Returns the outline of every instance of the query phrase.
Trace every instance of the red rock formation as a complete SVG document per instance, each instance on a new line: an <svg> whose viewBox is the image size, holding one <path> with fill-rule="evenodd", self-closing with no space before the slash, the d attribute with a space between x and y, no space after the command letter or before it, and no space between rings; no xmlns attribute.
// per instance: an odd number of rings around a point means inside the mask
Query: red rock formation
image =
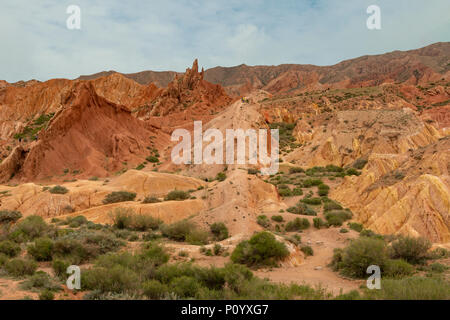
<svg viewBox="0 0 450 320"><path fill-rule="evenodd" d="M65 169L80 171L80 177L99 176L106 176L124 167L124 161L129 165L135 165L142 162L149 153L147 148L157 148L168 142L168 138L157 132L140 120L132 116L129 110L123 106L115 104L96 94L94 87L91 83L78 83L63 102L63 108L58 111L49 123L47 129L40 131L38 140L32 143L22 167L16 175L19 179L26 180L40 179L62 175ZM150 136L157 136L156 144L152 144Z"/></svg>

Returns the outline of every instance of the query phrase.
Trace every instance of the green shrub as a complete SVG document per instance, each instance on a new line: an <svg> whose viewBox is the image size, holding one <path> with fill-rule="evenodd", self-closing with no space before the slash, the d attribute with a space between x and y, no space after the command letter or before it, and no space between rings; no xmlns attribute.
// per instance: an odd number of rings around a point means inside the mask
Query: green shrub
<svg viewBox="0 0 450 320"><path fill-rule="evenodd" d="M66 222L71 228L76 228L80 226L88 223L88 221L86 217L80 215L72 218L68 218Z"/></svg>
<svg viewBox="0 0 450 320"><path fill-rule="evenodd" d="M349 232L348 229L344 228L341 228L340 231L340 233L348 233Z"/></svg>
<svg viewBox="0 0 450 320"><path fill-rule="evenodd" d="M292 191L288 188L282 188L280 189L279 187L278 192L281 197L288 197L293 196Z"/></svg>
<svg viewBox="0 0 450 320"><path fill-rule="evenodd" d="M293 167L289 168L289 173L292 174L298 173L302 173L305 171L300 167Z"/></svg>
<svg viewBox="0 0 450 320"><path fill-rule="evenodd" d="M56 186L55 186L49 189L49 192L53 194L64 194L68 193L69 190L67 188L63 186L58 185Z"/></svg>
<svg viewBox="0 0 450 320"><path fill-rule="evenodd" d="M270 222L266 215L261 215L257 217L257 223L264 228L268 228L270 226Z"/></svg>
<svg viewBox="0 0 450 320"><path fill-rule="evenodd" d="M371 265L378 265L383 270L387 260L386 244L381 240L370 238L360 237L360 238L353 240L348 247L343 250L335 250L332 262L331 264L334 270L339 270L345 275L357 278L362 278L366 277L367 267Z"/></svg>
<svg viewBox="0 0 450 320"><path fill-rule="evenodd" d="M347 169L347 170L345 174L349 176L355 175L357 176L361 175L361 172L360 172L354 168L351 168Z"/></svg>
<svg viewBox="0 0 450 320"><path fill-rule="evenodd" d="M271 218L273 221L278 222L280 223L284 221L283 217L280 215L273 215Z"/></svg>
<svg viewBox="0 0 450 320"><path fill-rule="evenodd" d="M15 258L5 263L4 268L8 273L12 275L17 277L21 277L34 274L37 268L37 263L31 260L28 260L20 258Z"/></svg>
<svg viewBox="0 0 450 320"><path fill-rule="evenodd" d="M202 245L207 244L209 239L209 235L207 232L200 230L196 229L192 229L186 236L186 242L193 245Z"/></svg>
<svg viewBox="0 0 450 320"><path fill-rule="evenodd" d="M255 175L259 173L259 170L258 169L250 168L247 170L248 174Z"/></svg>
<svg viewBox="0 0 450 320"><path fill-rule="evenodd" d="M3 254L10 257L14 257L18 255L21 251L21 249L19 245L14 242L7 240L3 241L0 241L0 254Z"/></svg>
<svg viewBox="0 0 450 320"><path fill-rule="evenodd" d="M135 213L134 210L127 208L115 208L113 215L113 226L118 229L125 229L137 231L141 231L156 230L162 223L162 221L158 219L153 217Z"/></svg>
<svg viewBox="0 0 450 320"><path fill-rule="evenodd" d="M175 278L171 281L170 286L170 290L176 294L177 296L182 298L195 297L195 296L201 287L197 280L193 277L183 276Z"/></svg>
<svg viewBox="0 0 450 320"><path fill-rule="evenodd" d="M45 289L47 290L43 290L39 295L39 299L42 300L54 300L54 294L51 290Z"/></svg>
<svg viewBox="0 0 450 320"><path fill-rule="evenodd" d="M54 242L53 247L53 257L62 258L66 263L66 259L70 261L74 264L78 264L83 262L87 260L91 256L92 252L89 252L87 248L85 248L81 242L77 240L73 239L59 239Z"/></svg>
<svg viewBox="0 0 450 320"><path fill-rule="evenodd" d="M389 277L398 278L411 275L414 271L414 267L405 261L400 259L388 259L385 264L384 271L384 275L385 275Z"/></svg>
<svg viewBox="0 0 450 320"><path fill-rule="evenodd" d="M383 240L383 236L376 233L369 229L364 229L360 232L360 236L362 237L366 237L378 239Z"/></svg>
<svg viewBox="0 0 450 320"><path fill-rule="evenodd" d="M157 163L159 162L159 158L155 156L150 156L146 157L146 160L151 163Z"/></svg>
<svg viewBox="0 0 450 320"><path fill-rule="evenodd" d="M169 192L167 196L165 198L166 201L172 201L176 200L179 201L189 199L190 195L187 192L179 190L174 190L170 192Z"/></svg>
<svg viewBox="0 0 450 320"><path fill-rule="evenodd" d="M446 300L450 299L450 286L448 282L435 278L414 277L411 277L398 280L392 279L381 279L381 290L372 290L368 293L375 296L375 298L387 300Z"/></svg>
<svg viewBox="0 0 450 320"><path fill-rule="evenodd" d="M226 180L227 177L225 173L223 172L219 172L216 176L216 180L221 181L222 181Z"/></svg>
<svg viewBox="0 0 450 320"><path fill-rule="evenodd" d="M147 196L147 198L146 196L142 202L144 204L153 203L157 203L162 201L157 198L152 196Z"/></svg>
<svg viewBox="0 0 450 320"><path fill-rule="evenodd" d="M355 222L352 222L348 223L349 228L357 232L361 232L363 229L363 225Z"/></svg>
<svg viewBox="0 0 450 320"><path fill-rule="evenodd" d="M445 272L449 267L440 263L434 263L429 266L429 267L431 271L439 273Z"/></svg>
<svg viewBox="0 0 450 320"><path fill-rule="evenodd" d="M305 255L306 257L311 256L314 254L313 249L309 246L303 246L302 245L301 250Z"/></svg>
<svg viewBox="0 0 450 320"><path fill-rule="evenodd" d="M422 263L427 257L427 253L431 246L430 241L424 238L401 237L397 240L392 242L390 254L392 258L397 259L402 259L408 262L413 264Z"/></svg>
<svg viewBox="0 0 450 320"><path fill-rule="evenodd" d="M213 223L210 227L211 233L212 233L214 238L216 241L220 241L225 239L229 237L229 233L227 228L225 224L221 222L215 222L217 223Z"/></svg>
<svg viewBox="0 0 450 320"><path fill-rule="evenodd" d="M334 201L331 200L324 203L324 211L341 210L343 209L342 206Z"/></svg>
<svg viewBox="0 0 450 320"><path fill-rule="evenodd" d="M5 223L15 222L21 218L22 216L22 215L19 211L1 210L0 211L0 224Z"/></svg>
<svg viewBox="0 0 450 320"><path fill-rule="evenodd" d="M58 260L53 260L52 265L53 270L56 276L61 279L63 280L67 279L68 275L67 273L67 269L70 265L70 263L62 260L56 259Z"/></svg>
<svg viewBox="0 0 450 320"><path fill-rule="evenodd" d="M327 196L329 192L330 187L328 185L324 184L320 184L318 187L318 192L319 196Z"/></svg>
<svg viewBox="0 0 450 320"><path fill-rule="evenodd" d="M103 201L104 204L116 203L121 202L130 201L134 201L135 197L136 197L136 193L132 192L122 191L116 191L107 195Z"/></svg>
<svg viewBox="0 0 450 320"><path fill-rule="evenodd" d="M60 289L60 285L59 285L53 281L47 273L42 271L37 271L36 273L20 284L21 289L30 290L37 288L38 289L45 289L51 291L55 291Z"/></svg>
<svg viewBox="0 0 450 320"><path fill-rule="evenodd" d="M305 218L299 219L301 218L297 218L287 223L285 227L285 230L289 232L294 231L298 231L307 229L311 226L310 225L309 221Z"/></svg>
<svg viewBox="0 0 450 320"><path fill-rule="evenodd" d="M6 255L2 253L0 253L0 267L4 266L9 259L10 258Z"/></svg>
<svg viewBox="0 0 450 320"><path fill-rule="evenodd" d="M9 236L11 239L17 242L21 242L30 241L36 238L44 236L49 229L48 225L45 222L40 216L33 215L27 217L21 221L16 224Z"/></svg>
<svg viewBox="0 0 450 320"><path fill-rule="evenodd" d="M138 288L139 282L138 275L133 271L120 265L115 265L110 268L96 267L91 269L85 270L81 273L81 280L82 290L97 290L102 293L110 292L115 293L120 293L133 292Z"/></svg>
<svg viewBox="0 0 450 320"><path fill-rule="evenodd" d="M321 227L325 227L329 225L328 224L320 218L313 218L313 224L315 228L320 229Z"/></svg>
<svg viewBox="0 0 450 320"><path fill-rule="evenodd" d="M197 226L190 222L185 220L180 221L169 225L162 225L161 229L163 236L167 237L170 239L177 241L187 241L194 244L206 244L207 242L208 235L205 231L198 230Z"/></svg>
<svg viewBox="0 0 450 320"><path fill-rule="evenodd" d="M325 213L325 217L329 225L336 226L342 226L342 225L346 220L351 219L352 215L350 212L343 210L339 210L341 211L332 211Z"/></svg>
<svg viewBox="0 0 450 320"><path fill-rule="evenodd" d="M148 298L153 300L157 300L162 298L166 294L169 292L169 288L167 285L163 284L157 280L150 280L145 282L144 282L142 286L143 288L143 294Z"/></svg>
<svg viewBox="0 0 450 320"><path fill-rule="evenodd" d="M369 160L362 158L360 158L356 160L352 165L353 168L360 170L364 168L368 161Z"/></svg>
<svg viewBox="0 0 450 320"><path fill-rule="evenodd" d="M322 203L322 199L320 198L305 198L301 200L301 202L312 205L320 205Z"/></svg>
<svg viewBox="0 0 450 320"><path fill-rule="evenodd" d="M39 238L35 240L34 244L28 246L27 250L30 255L37 261L49 261L52 259L53 247L54 245L52 240L48 238Z"/></svg>
<svg viewBox="0 0 450 320"><path fill-rule="evenodd" d="M289 255L289 252L284 244L276 240L273 234L266 232L261 232L254 235L247 241L243 241L237 245L231 255L231 260L236 263L245 264L249 266L276 266L278 261L283 259Z"/></svg>

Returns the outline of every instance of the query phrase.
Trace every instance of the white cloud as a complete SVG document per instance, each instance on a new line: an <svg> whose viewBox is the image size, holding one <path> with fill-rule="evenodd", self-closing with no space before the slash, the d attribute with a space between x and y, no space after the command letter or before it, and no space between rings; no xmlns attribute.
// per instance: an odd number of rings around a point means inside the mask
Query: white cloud
<svg viewBox="0 0 450 320"><path fill-rule="evenodd" d="M270 0L226 0L130 1L74 0L68 3L54 0L32 1L17 0L2 2L0 12L0 27L3 31L0 35L0 77L10 82L35 78L41 80L57 77L75 78L80 75L113 69L122 72L135 72L145 70L169 70L184 71L197 56L206 69L217 65L230 66L245 63L251 65L259 64L304 63L324 65L363 55L418 48L434 42L450 40L450 22L445 12L450 12L450 0L436 0L432 3L419 0L354 0L338 1L286 0L282 1ZM71 4L80 5L82 12L82 30L66 30L66 7ZM371 3L381 6L382 31L370 31L366 29L367 8Z"/></svg>

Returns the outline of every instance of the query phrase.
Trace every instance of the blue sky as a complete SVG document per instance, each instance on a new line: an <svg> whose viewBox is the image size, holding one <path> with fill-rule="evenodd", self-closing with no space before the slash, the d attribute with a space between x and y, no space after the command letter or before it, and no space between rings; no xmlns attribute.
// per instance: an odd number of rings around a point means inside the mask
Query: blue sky
<svg viewBox="0 0 450 320"><path fill-rule="evenodd" d="M57 77L72 78L105 70L114 70L126 73L148 70L165 70L184 71L197 57L201 66L208 68L216 66L232 66L244 63L248 65L276 65L284 63L331 65L343 60L369 54L377 54L397 50L415 49L438 41L450 41L450 1L446 0L327 0L222 0L174 0L158 1L130 0L126 1L112 0L40 0L0 0L0 44L0 78L10 82L33 79L44 80ZM81 30L70 30L66 28L66 8L70 5L78 5L81 9ZM381 30L370 30L366 29L367 6L377 4L381 9Z"/></svg>

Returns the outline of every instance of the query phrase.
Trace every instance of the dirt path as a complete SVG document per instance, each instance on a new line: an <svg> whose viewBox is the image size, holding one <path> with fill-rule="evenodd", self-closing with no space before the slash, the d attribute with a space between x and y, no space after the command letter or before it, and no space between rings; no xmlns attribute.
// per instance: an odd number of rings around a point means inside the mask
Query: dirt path
<svg viewBox="0 0 450 320"><path fill-rule="evenodd" d="M341 291L346 292L359 288L359 286L365 282L362 280L349 280L341 277L327 266L330 262L332 258L334 248L340 248L346 246L348 240L357 237L357 233L351 232L344 234L339 233L339 228L329 228L331 229L311 230L311 229L302 234L302 244L311 246L314 251L314 255L306 258L302 265L295 267L285 267L268 270L261 270L254 273L260 277L267 278L272 281L287 284L292 282L300 284L306 284L314 286L321 286L336 295Z"/></svg>

